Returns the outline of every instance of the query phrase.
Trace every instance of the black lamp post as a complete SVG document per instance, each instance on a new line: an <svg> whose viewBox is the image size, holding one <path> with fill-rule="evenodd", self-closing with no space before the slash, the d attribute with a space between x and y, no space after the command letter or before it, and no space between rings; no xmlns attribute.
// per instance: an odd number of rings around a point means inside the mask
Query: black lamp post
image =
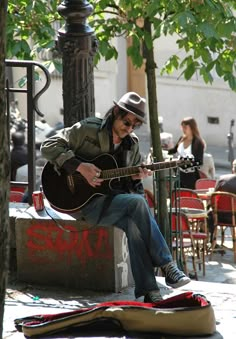
<svg viewBox="0 0 236 339"><path fill-rule="evenodd" d="M64 123L66 127L89 116L94 116L95 112L94 97L94 74L93 57L97 48L97 41L90 26L86 22L88 17L94 11L92 6L87 0L64 0L58 7L58 11L61 16L65 18L66 24L58 32L58 48L62 54L63 64L63 93L64 115Z"/></svg>

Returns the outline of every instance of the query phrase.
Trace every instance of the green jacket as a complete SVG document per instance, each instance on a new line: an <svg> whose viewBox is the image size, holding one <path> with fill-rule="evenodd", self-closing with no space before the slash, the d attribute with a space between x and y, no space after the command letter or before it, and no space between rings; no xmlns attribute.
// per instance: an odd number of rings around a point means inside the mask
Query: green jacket
<svg viewBox="0 0 236 339"><path fill-rule="evenodd" d="M90 117L75 124L71 127L63 129L62 131L44 141L41 146L41 150L42 156L52 163L58 168L64 167L68 173L73 173L76 169L81 161L80 161L75 157L79 156L90 161L95 157L104 153L111 153L111 149L109 131L107 127L107 119L102 119L94 117ZM139 149L138 137L133 133L127 137L130 146L128 150L126 150L126 165L127 167L139 165L141 162L141 155Z"/></svg>

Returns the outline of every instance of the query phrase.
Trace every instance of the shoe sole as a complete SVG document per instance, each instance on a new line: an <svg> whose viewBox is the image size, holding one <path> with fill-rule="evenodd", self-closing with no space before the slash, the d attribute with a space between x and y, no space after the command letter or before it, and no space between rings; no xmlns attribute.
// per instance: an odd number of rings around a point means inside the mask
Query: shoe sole
<svg viewBox="0 0 236 339"><path fill-rule="evenodd" d="M180 281L174 284L169 284L171 283L166 282L166 285L171 287L174 288L178 288L184 286L192 281L190 280L192 279L186 280L188 279L181 281Z"/></svg>

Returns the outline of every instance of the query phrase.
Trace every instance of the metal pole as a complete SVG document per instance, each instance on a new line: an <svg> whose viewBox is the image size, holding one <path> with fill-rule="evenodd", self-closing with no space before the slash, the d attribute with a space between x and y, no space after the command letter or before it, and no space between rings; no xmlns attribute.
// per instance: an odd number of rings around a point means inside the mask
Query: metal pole
<svg viewBox="0 0 236 339"><path fill-rule="evenodd" d="M64 123L65 127L69 126L89 116L95 116L94 91L94 72L93 57L97 49L97 41L90 26L86 23L88 15L89 17L93 11L92 5L87 0L64 0L58 7L58 11L61 16L65 18L66 22L65 26L58 31L58 50L62 53L63 65L63 93L64 115Z"/></svg>
<svg viewBox="0 0 236 339"><path fill-rule="evenodd" d="M231 170L232 168L232 164L234 160L234 135L233 131L234 123L235 122L233 118L230 122L230 130L227 136L228 142L228 160L231 164Z"/></svg>

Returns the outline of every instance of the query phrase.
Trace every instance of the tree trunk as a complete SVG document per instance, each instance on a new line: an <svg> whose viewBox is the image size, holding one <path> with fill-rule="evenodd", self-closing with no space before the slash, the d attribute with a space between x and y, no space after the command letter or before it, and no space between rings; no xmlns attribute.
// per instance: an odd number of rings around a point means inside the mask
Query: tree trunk
<svg viewBox="0 0 236 339"><path fill-rule="evenodd" d="M0 146L1 144L0 151L0 339L2 338L3 326L4 304L8 273L9 244L9 208L8 204L9 198L9 156L8 135L7 128L6 107L5 84L5 56L6 50L5 46L6 40L5 36L6 28L7 4L7 0L2 0L0 3Z"/></svg>
<svg viewBox="0 0 236 339"><path fill-rule="evenodd" d="M162 150L161 146L160 133L158 118L157 88L156 87L156 76L155 72L157 67L154 58L154 48L149 49L144 45L146 64L146 70L148 95L148 99L150 122L151 138L152 142L153 152L153 157L155 161L163 161ZM162 233L166 240L169 247L170 247L170 229L168 213L167 204L167 196L165 175L165 171L158 171L160 172L155 172L156 192L155 191L157 210L157 220L159 224ZM147 32L152 35L151 24L147 17L144 21L144 27Z"/></svg>

